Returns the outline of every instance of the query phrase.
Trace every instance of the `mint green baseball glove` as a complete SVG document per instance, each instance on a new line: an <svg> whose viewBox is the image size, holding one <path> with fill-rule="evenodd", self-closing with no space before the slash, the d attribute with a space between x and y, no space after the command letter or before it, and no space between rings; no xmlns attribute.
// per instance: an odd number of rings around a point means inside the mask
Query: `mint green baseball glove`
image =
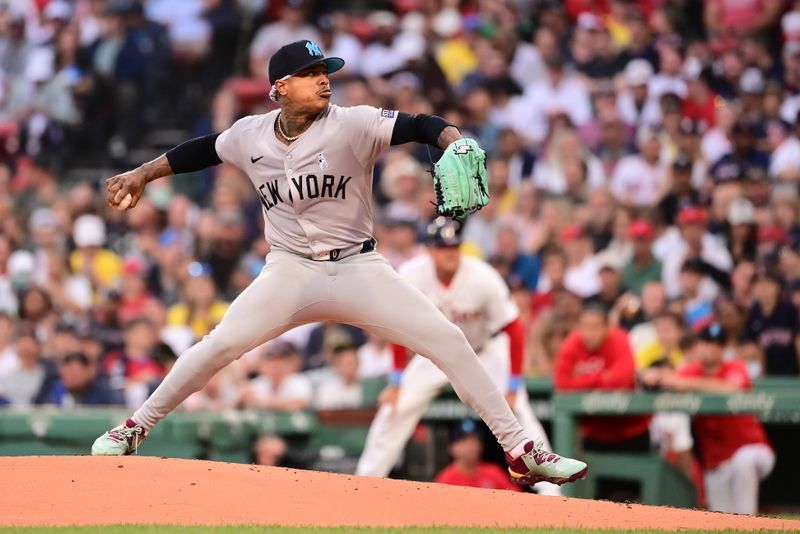
<svg viewBox="0 0 800 534"><path fill-rule="evenodd" d="M460 221L464 219L467 215L480 209L489 202L488 185L485 157L485 153L474 139L459 139L448 146L444 153L435 165L433 173L436 198L437 213Z"/></svg>

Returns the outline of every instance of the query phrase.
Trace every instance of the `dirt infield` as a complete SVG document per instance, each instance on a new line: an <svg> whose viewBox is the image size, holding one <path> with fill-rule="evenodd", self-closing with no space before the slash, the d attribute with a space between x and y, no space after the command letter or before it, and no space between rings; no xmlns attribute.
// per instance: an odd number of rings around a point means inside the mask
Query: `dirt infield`
<svg viewBox="0 0 800 534"><path fill-rule="evenodd" d="M0 457L0 526L46 525L147 524L244 524L346 526L426 526L435 525L513 527L570 527L700 529L777 529L800 530L800 521L760 518L562 498L419 483L223 463L140 457L114 458L70 457Z"/></svg>

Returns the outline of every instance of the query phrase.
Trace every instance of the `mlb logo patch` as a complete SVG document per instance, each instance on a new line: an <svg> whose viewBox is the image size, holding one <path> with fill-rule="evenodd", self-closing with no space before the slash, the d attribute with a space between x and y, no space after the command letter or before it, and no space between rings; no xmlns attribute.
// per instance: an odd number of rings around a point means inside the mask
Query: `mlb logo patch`
<svg viewBox="0 0 800 534"><path fill-rule="evenodd" d="M396 111L392 110L383 109L381 112L382 117L389 118L394 118Z"/></svg>

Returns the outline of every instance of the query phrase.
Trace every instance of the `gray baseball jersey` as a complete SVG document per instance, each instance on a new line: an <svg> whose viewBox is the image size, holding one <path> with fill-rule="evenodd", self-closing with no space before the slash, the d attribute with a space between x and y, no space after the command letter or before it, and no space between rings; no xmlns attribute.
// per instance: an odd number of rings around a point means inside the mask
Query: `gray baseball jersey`
<svg viewBox="0 0 800 534"><path fill-rule="evenodd" d="M278 110L261 115L242 118L217 138L216 151L222 160L243 170L251 180L262 202L265 220L265 238L274 247L307 256L347 247L371 239L373 227L372 204L372 170L376 157L389 146L397 113L368 106L344 107L330 105L297 140L287 146L279 141L273 133Z"/></svg>

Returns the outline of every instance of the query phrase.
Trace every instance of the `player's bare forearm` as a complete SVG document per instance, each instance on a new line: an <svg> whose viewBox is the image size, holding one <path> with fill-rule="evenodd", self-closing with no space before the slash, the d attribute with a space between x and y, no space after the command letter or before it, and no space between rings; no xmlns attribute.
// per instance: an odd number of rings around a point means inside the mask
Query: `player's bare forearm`
<svg viewBox="0 0 800 534"><path fill-rule="evenodd" d="M107 194L106 199L109 205L117 209L123 210L130 209L136 206L147 184L159 178L172 175L173 171L165 154L130 171L114 176L106 181Z"/></svg>
<svg viewBox="0 0 800 534"><path fill-rule="evenodd" d="M165 154L162 155L149 162L143 164L138 168L144 175L147 184L157 179L172 175L173 171Z"/></svg>
<svg viewBox="0 0 800 534"><path fill-rule="evenodd" d="M444 150L453 142L459 139L462 139L463 137L457 128L453 126L449 126L444 128L438 137L437 144L440 149Z"/></svg>

